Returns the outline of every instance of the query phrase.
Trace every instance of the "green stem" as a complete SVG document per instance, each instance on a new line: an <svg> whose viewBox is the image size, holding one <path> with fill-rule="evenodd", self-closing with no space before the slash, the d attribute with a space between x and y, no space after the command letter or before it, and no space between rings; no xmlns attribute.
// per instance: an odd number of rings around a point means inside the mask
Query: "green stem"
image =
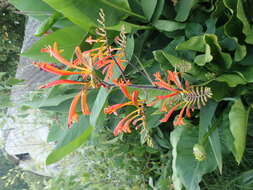
<svg viewBox="0 0 253 190"><path fill-rule="evenodd" d="M210 128L209 129L207 133L199 140L199 144L204 146L207 142L210 135L211 136L212 135L214 131L218 128L219 124L218 126L219 120L217 120L214 125Z"/></svg>
<svg viewBox="0 0 253 190"><path fill-rule="evenodd" d="M151 78L147 72L145 68L139 59L135 54L134 56L137 61L137 64L138 62L141 67L145 75L151 84L153 85L153 82Z"/></svg>
<svg viewBox="0 0 253 190"><path fill-rule="evenodd" d="M167 89L158 87L157 86L145 85L138 85L133 84L129 85L129 87L143 89L153 89L165 91L169 91ZM108 87L118 87L117 85L103 81L101 81L102 84Z"/></svg>

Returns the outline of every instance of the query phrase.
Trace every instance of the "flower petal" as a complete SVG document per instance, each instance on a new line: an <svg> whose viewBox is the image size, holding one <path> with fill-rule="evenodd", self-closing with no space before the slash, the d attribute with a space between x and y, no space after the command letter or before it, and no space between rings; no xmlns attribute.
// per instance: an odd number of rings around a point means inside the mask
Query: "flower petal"
<svg viewBox="0 0 253 190"><path fill-rule="evenodd" d="M116 104L108 107L104 109L104 113L107 114L111 114L118 110L119 109L125 106L130 105L133 103L131 102L125 102L127 103Z"/></svg>
<svg viewBox="0 0 253 190"><path fill-rule="evenodd" d="M167 95L161 96L157 96L157 99L161 100L164 99L172 97L180 93L178 92L174 92L176 93L172 93Z"/></svg>
<svg viewBox="0 0 253 190"><path fill-rule="evenodd" d="M79 92L74 98L72 101L69 111L68 122L68 126L70 129L71 125L75 122L78 122L78 114L76 112L76 107L80 98L82 92Z"/></svg>
<svg viewBox="0 0 253 190"><path fill-rule="evenodd" d="M57 85L64 84L83 84L83 85L88 83L77 81L75 81L64 79L61 80L56 80L48 83L48 84L40 86L39 89L52 87Z"/></svg>
<svg viewBox="0 0 253 190"><path fill-rule="evenodd" d="M182 103L180 103L171 108L171 110L166 114L164 118L159 121L162 122L167 122L170 117L172 114Z"/></svg>
<svg viewBox="0 0 253 190"><path fill-rule="evenodd" d="M85 115L89 115L90 114L89 105L87 103L87 90L86 89L82 91L81 96L81 105L82 113Z"/></svg>
<svg viewBox="0 0 253 190"><path fill-rule="evenodd" d="M33 62L34 65L39 67L41 69L48 72L55 74L62 75L62 76L66 75L70 75L83 74L83 72L75 72L69 71L58 69L58 68L51 65L47 63L41 62Z"/></svg>

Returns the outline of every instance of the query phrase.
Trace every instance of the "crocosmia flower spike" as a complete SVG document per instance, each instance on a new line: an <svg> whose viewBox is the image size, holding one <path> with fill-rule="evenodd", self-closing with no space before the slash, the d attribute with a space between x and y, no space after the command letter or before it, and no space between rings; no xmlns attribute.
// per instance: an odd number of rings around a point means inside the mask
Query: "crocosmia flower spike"
<svg viewBox="0 0 253 190"><path fill-rule="evenodd" d="M55 41L53 47L49 46L40 50L43 52L48 53L61 63L66 67L70 69L74 69L74 71L63 70L59 68L53 64L42 62L34 62L33 64L43 70L48 72L62 76L69 75L80 75L82 80L78 81L73 80L63 79L53 81L39 87L40 88L47 88L63 84L70 84L81 85L81 90L74 98L70 106L68 120L68 127L70 127L73 123L78 121L78 115L76 111L76 108L79 101L81 98L81 107L83 115L88 115L90 112L89 107L87 102L88 88L98 88L100 85L94 73L94 70L91 58L88 56L91 51L87 51L83 54L78 46L75 50L77 59L73 62L66 60L61 54L62 50L58 50L58 45Z"/></svg>
<svg viewBox="0 0 253 190"><path fill-rule="evenodd" d="M114 135L116 136L120 133L130 133L131 129L130 124L131 124L137 128L141 126L145 126L146 120L145 122L144 107L144 100L140 100L138 96L139 95L139 91L133 91L131 95L127 90L127 86L131 84L130 83L129 81L125 82L122 80L118 80L120 81L114 81L115 85L119 87L124 95L129 101L128 101L124 103L116 104L105 108L104 113L109 114L116 113L116 111L126 106L134 106L136 109L123 118L117 125L114 130Z"/></svg>
<svg viewBox="0 0 253 190"><path fill-rule="evenodd" d="M168 71L167 81L163 80L159 72L154 74L156 80L153 84L161 88L168 90L169 92L167 95L157 96L155 101L147 106L151 106L160 101L162 101L161 112L167 112L164 117L164 118L159 121L163 122L167 122L171 116L177 109L181 109L179 114L177 118L174 123L175 126L179 125L183 125L184 123L183 117L185 112L187 117L191 117L190 111L194 111L195 105L199 109L207 103L208 99L212 97L212 93L210 88L201 86L194 87L189 85L188 80L183 84L179 76L181 74L177 72Z"/></svg>

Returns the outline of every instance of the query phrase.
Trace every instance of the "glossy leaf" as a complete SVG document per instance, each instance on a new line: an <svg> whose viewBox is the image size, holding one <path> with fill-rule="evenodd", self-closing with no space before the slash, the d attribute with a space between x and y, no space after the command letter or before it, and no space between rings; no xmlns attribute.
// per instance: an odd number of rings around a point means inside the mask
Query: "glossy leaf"
<svg viewBox="0 0 253 190"><path fill-rule="evenodd" d="M210 62L213 60L219 63L218 65L219 67L223 67L230 68L232 63L232 59L230 55L230 54L222 52L222 49L218 41L218 39L216 35L212 34L206 34L199 36L195 36L184 42L183 42L176 47L177 50L192 50L200 52L205 52L205 54L196 57L195 60L196 63L201 66L205 65L205 63Z"/></svg>
<svg viewBox="0 0 253 190"><path fill-rule="evenodd" d="M164 8L165 0L157 0L157 3L156 8L152 17L152 22L154 22L159 19L162 13Z"/></svg>
<svg viewBox="0 0 253 190"><path fill-rule="evenodd" d="M124 18L128 15L131 15L137 17L141 19L145 19L143 16L135 13L130 10L127 0L120 0L116 1L108 0L92 0L94 1L86 0L43 0L47 3L68 18L74 23L81 27L82 28L86 31L89 31L90 27L93 26L97 26L97 20L99 17L99 11L101 8L105 12L106 18L105 16L106 24L107 26L111 26L117 24L120 20Z"/></svg>
<svg viewBox="0 0 253 190"><path fill-rule="evenodd" d="M54 41L58 43L59 49L63 49L65 51L61 54L67 59L71 59L73 55L74 50L76 46L79 46L82 41L87 34L87 33L82 30L82 29L78 27L73 25L73 26L63 28L56 31L44 37L32 45L32 47L25 51L22 55L31 58L35 60L49 62L57 62L56 60L47 53L43 53L39 51L43 48L44 48L49 45L53 45Z"/></svg>
<svg viewBox="0 0 253 190"><path fill-rule="evenodd" d="M159 30L163 31L170 32L182 29L184 29L186 25L185 24L173 21L165 20L157 20L154 24L155 27Z"/></svg>
<svg viewBox="0 0 253 190"><path fill-rule="evenodd" d="M237 19L235 11L237 8L236 9L237 0L233 1L227 0L223 0L225 7L230 11L231 15L230 14L229 19L227 22L224 26L224 33L228 36L236 41L236 46L235 57L235 61L239 61L243 59L246 55L246 46L242 44L243 36L241 24L239 20L240 19Z"/></svg>
<svg viewBox="0 0 253 190"><path fill-rule="evenodd" d="M235 158L238 164L241 162L245 149L246 140L248 121L249 111L250 110L245 108L241 100L242 99L239 99L235 101L230 110L229 115L230 130L234 138L234 145L235 149L233 152Z"/></svg>
<svg viewBox="0 0 253 190"><path fill-rule="evenodd" d="M175 20L178 21L183 22L187 19L192 8L196 2L195 0L181 0L177 2L176 8L177 14Z"/></svg>
<svg viewBox="0 0 253 190"><path fill-rule="evenodd" d="M243 23L243 27L242 31L245 35L246 37L245 42L249 44L253 44L253 29L250 25L247 19L244 9L243 5L243 1L237 0L237 18Z"/></svg>
<svg viewBox="0 0 253 190"><path fill-rule="evenodd" d="M207 133L214 124L213 120L214 118L214 114L217 107L218 103L214 101L209 101L207 105L201 108L200 113L199 133L199 139L203 138L206 133ZM221 174L222 172L222 154L220 137L219 134L218 129L217 127L208 138L210 144L216 160L216 161Z"/></svg>
<svg viewBox="0 0 253 190"><path fill-rule="evenodd" d="M25 0L25 2L22 0L9 0L9 2L15 6L18 9L28 15L37 19L41 21L46 19L56 11L53 9L48 5L41 0Z"/></svg>
<svg viewBox="0 0 253 190"><path fill-rule="evenodd" d="M172 151L173 161L172 166L173 174L172 178L175 190L181 190L183 185L187 190L200 190L199 184L201 180L203 175L216 169L217 165L213 154L209 147L205 147L207 156L206 155L206 160L200 161L202 162L196 160L193 154L193 147L198 141L198 130L194 127L180 126L175 129L171 134L170 139L173 148Z"/></svg>
<svg viewBox="0 0 253 190"><path fill-rule="evenodd" d="M157 4L157 0L141 0L141 3L143 11L147 19L150 20L155 10Z"/></svg>
<svg viewBox="0 0 253 190"><path fill-rule="evenodd" d="M239 85L243 85L247 84L247 81L246 81L240 76L236 74L224 74L220 76L215 79L215 80L220 82L224 82L228 84L228 86L233 87L235 87Z"/></svg>
<svg viewBox="0 0 253 190"><path fill-rule="evenodd" d="M100 88L95 101L93 106L92 109L90 116L90 124L94 126L97 126L97 122L101 114L103 114L104 110L103 110L106 105L108 95L110 94L111 90L108 90L104 88Z"/></svg>
<svg viewBox="0 0 253 190"><path fill-rule="evenodd" d="M66 141L66 138L70 138L69 142L66 143L66 142L61 146L56 149L52 152L51 152L46 161L46 164L49 165L54 163L60 160L75 150L87 141L93 130L93 127L89 125L89 120L87 119L85 119L82 121L79 122L83 124L82 125L81 127L79 123L78 126L83 128L83 132L79 134L74 137L70 136L71 133L66 136L62 139L62 141ZM72 126L75 127L77 126ZM84 116L83 118L85 118ZM73 137L71 138L69 137Z"/></svg>
<svg viewBox="0 0 253 190"><path fill-rule="evenodd" d="M57 106L61 103L65 101L73 98L76 94L77 93L72 93L70 94L63 95L58 95L51 97L40 98L39 100L35 100L30 102L24 102L23 105L28 106L34 108L48 107Z"/></svg>

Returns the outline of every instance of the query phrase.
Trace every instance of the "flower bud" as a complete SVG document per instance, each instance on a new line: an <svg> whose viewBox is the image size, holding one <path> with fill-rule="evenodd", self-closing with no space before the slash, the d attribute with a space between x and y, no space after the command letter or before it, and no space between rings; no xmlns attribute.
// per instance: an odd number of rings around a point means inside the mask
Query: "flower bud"
<svg viewBox="0 0 253 190"><path fill-rule="evenodd" d="M204 149L203 145L197 144L195 144L193 148L193 153L195 157L195 159L199 160L197 161L202 161L206 159L206 155L205 148Z"/></svg>

